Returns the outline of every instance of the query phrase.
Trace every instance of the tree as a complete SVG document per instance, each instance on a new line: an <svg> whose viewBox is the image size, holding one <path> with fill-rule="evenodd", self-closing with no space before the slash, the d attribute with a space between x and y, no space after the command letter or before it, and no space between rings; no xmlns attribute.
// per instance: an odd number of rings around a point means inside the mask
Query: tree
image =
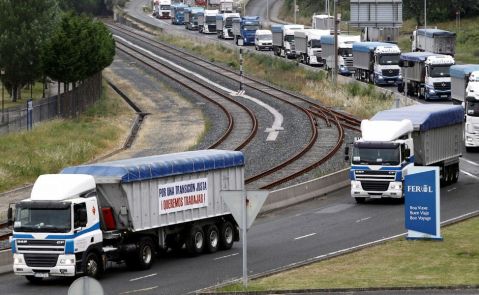
<svg viewBox="0 0 479 295"><path fill-rule="evenodd" d="M56 0L0 0L0 67L5 68L5 75L2 77L6 87L13 92L13 101L17 101L19 90L23 86L33 82L41 76L41 52L44 43L58 19L59 9Z"/></svg>

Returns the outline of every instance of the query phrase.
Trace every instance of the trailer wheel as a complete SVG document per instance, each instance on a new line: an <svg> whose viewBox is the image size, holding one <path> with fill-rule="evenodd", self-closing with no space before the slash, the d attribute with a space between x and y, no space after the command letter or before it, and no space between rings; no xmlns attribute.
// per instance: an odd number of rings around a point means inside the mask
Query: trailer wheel
<svg viewBox="0 0 479 295"><path fill-rule="evenodd" d="M228 221L225 221L220 227L220 249L225 250L229 250L233 246L234 238L234 229L232 223Z"/></svg>
<svg viewBox="0 0 479 295"><path fill-rule="evenodd" d="M205 251L208 253L213 253L217 251L218 250L219 240L219 231L217 226L213 224L211 225L206 226L205 232L206 242L205 247Z"/></svg>
<svg viewBox="0 0 479 295"><path fill-rule="evenodd" d="M33 284L37 284L41 282L43 278L39 277L36 277L32 275L28 275L24 277L29 281L29 282Z"/></svg>
<svg viewBox="0 0 479 295"><path fill-rule="evenodd" d="M137 261L137 265L138 269L143 270L149 269L152 265L154 260L154 244L151 238L147 237L143 238L142 238L138 244Z"/></svg>
<svg viewBox="0 0 479 295"><path fill-rule="evenodd" d="M94 252L91 252L87 254L87 255L83 265L83 274L90 277L94 278L98 278L101 276L102 272L102 266L101 261L98 255Z"/></svg>
<svg viewBox="0 0 479 295"><path fill-rule="evenodd" d="M189 254L193 255L197 255L203 252L205 242L204 233L202 229L198 226L195 225L190 228L186 241L186 248Z"/></svg>
<svg viewBox="0 0 479 295"><path fill-rule="evenodd" d="M457 183L459 176L459 165L457 164L453 166L453 172L452 183Z"/></svg>

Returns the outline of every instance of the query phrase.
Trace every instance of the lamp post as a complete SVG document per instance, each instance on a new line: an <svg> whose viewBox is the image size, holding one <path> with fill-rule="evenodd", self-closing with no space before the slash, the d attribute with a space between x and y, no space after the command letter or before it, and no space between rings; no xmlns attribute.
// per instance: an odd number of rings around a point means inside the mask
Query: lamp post
<svg viewBox="0 0 479 295"><path fill-rule="evenodd" d="M2 82L1 80L2 86L2 124L4 121L4 84L3 79L2 80L1 78ZM3 78L3 77L5 73L5 71L2 67L2 69L0 69L0 74L2 78Z"/></svg>
<svg viewBox="0 0 479 295"><path fill-rule="evenodd" d="M427 29L427 15L426 10L427 12L426 5L427 0L424 0L424 29Z"/></svg>

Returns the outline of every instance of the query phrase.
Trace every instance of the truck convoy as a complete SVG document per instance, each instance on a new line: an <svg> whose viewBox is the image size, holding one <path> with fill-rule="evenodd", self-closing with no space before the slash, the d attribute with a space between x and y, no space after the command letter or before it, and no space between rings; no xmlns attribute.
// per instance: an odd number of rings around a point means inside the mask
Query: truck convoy
<svg viewBox="0 0 479 295"><path fill-rule="evenodd" d="M216 34L216 15L218 14L218 10L205 10L202 12L198 12L197 15L199 31L200 33L209 34Z"/></svg>
<svg viewBox="0 0 479 295"><path fill-rule="evenodd" d="M404 80L402 83L398 83L398 91L403 92L406 88L407 95L415 96L424 98L425 100L434 99L451 99L451 87L450 68L455 62L451 56L426 52L411 52L401 54L400 59L400 64Z"/></svg>
<svg viewBox="0 0 479 295"><path fill-rule="evenodd" d="M418 29L413 32L412 39L412 51L430 52L440 54L444 54L453 56L455 55L455 51L456 33L443 30L435 29Z"/></svg>
<svg viewBox="0 0 479 295"><path fill-rule="evenodd" d="M379 85L395 85L402 80L399 65L399 59L401 52L397 45L388 43L378 42L357 42L352 45L353 61L353 66L355 69L355 79Z"/></svg>
<svg viewBox="0 0 479 295"><path fill-rule="evenodd" d="M273 51L276 56L280 56L290 58L295 58L296 56L294 44L294 32L297 30L303 30L305 26L301 25L272 25L271 29L273 37Z"/></svg>
<svg viewBox="0 0 479 295"><path fill-rule="evenodd" d="M232 22L232 29L236 45L253 45L255 42L255 31L261 28L260 16L246 16L238 18L234 18Z"/></svg>
<svg viewBox="0 0 479 295"><path fill-rule="evenodd" d="M198 30L198 13L203 13L205 8L201 7L189 7L184 9L184 24L186 29L191 30Z"/></svg>
<svg viewBox="0 0 479 295"><path fill-rule="evenodd" d="M465 109L465 124L464 133L465 147L468 152L475 148L479 147L479 65L475 64L467 64L465 65L454 65L450 67L451 85L451 93L452 99L456 102L462 103Z"/></svg>
<svg viewBox="0 0 479 295"><path fill-rule="evenodd" d="M322 36L330 35L330 30L305 29L303 30L298 30L294 32L294 41L296 54L301 62L310 65L323 65L321 41Z"/></svg>
<svg viewBox="0 0 479 295"><path fill-rule="evenodd" d="M218 38L227 39L233 39L234 37L232 29L232 22L234 18L239 18L241 14L237 13L221 13L216 15L216 29Z"/></svg>
<svg viewBox="0 0 479 295"><path fill-rule="evenodd" d="M338 64L339 74L346 76L351 76L355 71L353 64L353 60L352 45L357 42L360 42L360 36L348 35L338 35ZM335 48L334 43L335 39L333 35L327 35L321 37L321 42L323 63L326 70L334 68L335 56Z"/></svg>
<svg viewBox="0 0 479 295"><path fill-rule="evenodd" d="M416 166L440 166L441 185L446 185L457 182L459 175L459 159L461 155L464 112L461 106L440 104L419 104L411 106L383 111L379 112L369 120L363 120L361 124L361 138L355 140L353 149L350 173L351 185L351 195L358 203L362 203L368 198L403 198L403 181L409 167Z"/></svg>
<svg viewBox="0 0 479 295"><path fill-rule="evenodd" d="M171 7L171 20L172 24L177 25L183 25L184 23L184 10L189 6L181 3L176 3L178 4L172 4Z"/></svg>
<svg viewBox="0 0 479 295"><path fill-rule="evenodd" d="M13 234L11 240L11 249L13 253L13 270L16 275L23 275L30 281L35 282L47 277L66 277L81 274L97 277L104 271L108 261L123 262L134 269L147 269L153 264L155 251L168 248L179 249L184 246L191 255L231 248L234 241L240 240L238 227L223 200L220 190L244 190L244 156L240 151L204 150L114 161L66 168L59 174L41 175L34 184L30 198L16 203L14 220L11 207L8 212L9 222L13 222Z"/></svg>
<svg viewBox="0 0 479 295"><path fill-rule="evenodd" d="M264 49L268 50L272 50L272 32L269 30L256 30L255 35L255 49L258 50L264 50Z"/></svg>

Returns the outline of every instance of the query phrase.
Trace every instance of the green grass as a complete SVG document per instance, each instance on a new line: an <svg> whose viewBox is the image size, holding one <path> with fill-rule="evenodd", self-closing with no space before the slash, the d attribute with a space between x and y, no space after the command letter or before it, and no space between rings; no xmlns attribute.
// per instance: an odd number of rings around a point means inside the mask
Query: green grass
<svg viewBox="0 0 479 295"><path fill-rule="evenodd" d="M279 290L310 289L381 287L440 286L479 285L479 236L477 232L479 228L479 218L474 218L442 229L444 241L421 240L411 241L400 238L377 246L371 247L349 254L305 266L260 279L250 281L248 291ZM244 291L242 284L234 284L221 288L216 291Z"/></svg>
<svg viewBox="0 0 479 295"><path fill-rule="evenodd" d="M69 120L58 119L35 125L32 131L25 131L0 136L0 191L5 191L21 185L33 182L39 174L56 173L66 166L83 163L91 160L99 154L105 153L117 147L124 128L120 119L130 113L128 108L122 104L121 100L110 92L104 96L84 114L77 119Z"/></svg>
<svg viewBox="0 0 479 295"><path fill-rule="evenodd" d="M37 82L36 82L33 87L32 91L30 90L30 86L26 86L21 89L21 98L16 101L17 102L12 102L11 96L10 94L6 88L3 89L3 94L4 106L5 110L7 108L14 107L22 105L26 105L27 100L31 97L35 100L41 99L43 94L43 83ZM1 92L3 87L1 81L0 83L0 95L2 95Z"/></svg>

